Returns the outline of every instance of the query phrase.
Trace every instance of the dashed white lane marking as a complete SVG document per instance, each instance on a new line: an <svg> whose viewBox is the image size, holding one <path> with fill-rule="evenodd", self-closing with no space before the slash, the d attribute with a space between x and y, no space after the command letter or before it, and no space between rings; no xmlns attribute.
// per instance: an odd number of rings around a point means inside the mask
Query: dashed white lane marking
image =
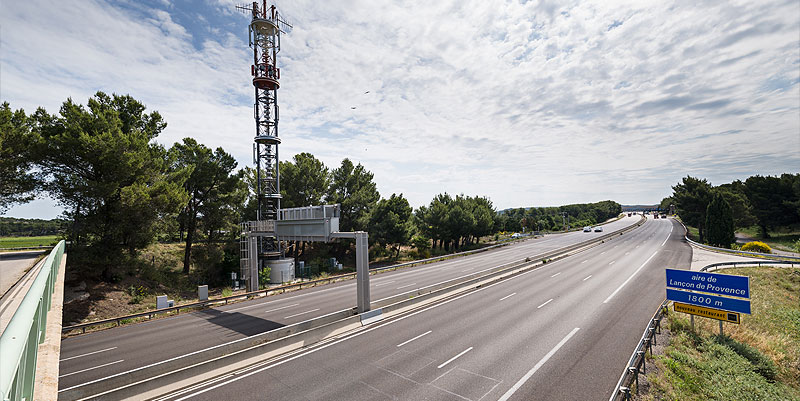
<svg viewBox="0 0 800 401"><path fill-rule="evenodd" d="M281 307L268 310L264 311L264 313L267 313L285 309L296 306L298 306L301 304L297 303L295 304L289 305Z"/></svg>
<svg viewBox="0 0 800 401"><path fill-rule="evenodd" d="M374 285L376 287L377 287L393 283L396 281L393 280L391 281L390 281Z"/></svg>
<svg viewBox="0 0 800 401"><path fill-rule="evenodd" d="M553 301L553 299L549 299L549 300L538 306L537 309L544 307L546 305L552 301Z"/></svg>
<svg viewBox="0 0 800 401"><path fill-rule="evenodd" d="M561 274L561 272L557 272L559 273L556 273L550 276L552 278L557 276Z"/></svg>
<svg viewBox="0 0 800 401"><path fill-rule="evenodd" d="M566 336L552 349L529 371L516 383L497 401L506 401L523 385L529 380L532 375L544 365L566 342L575 335L579 329L576 327Z"/></svg>
<svg viewBox="0 0 800 401"><path fill-rule="evenodd" d="M315 309L299 313L284 317L287 319L298 316L310 313L315 312L320 310L320 308L316 308L318 309Z"/></svg>
<svg viewBox="0 0 800 401"><path fill-rule="evenodd" d="M581 264L585 263L589 260L583 260L585 261L581 262Z"/></svg>
<svg viewBox="0 0 800 401"><path fill-rule="evenodd" d="M513 293L508 295L498 300L501 301L502 301L513 296L517 294L516 292Z"/></svg>
<svg viewBox="0 0 800 401"><path fill-rule="evenodd" d="M611 265L615 263L615 261L612 261L608 264Z"/></svg>
<svg viewBox="0 0 800 401"><path fill-rule="evenodd" d="M406 288L411 286L416 285L416 283L413 283L406 285L395 288L399 290L400 289Z"/></svg>
<svg viewBox="0 0 800 401"><path fill-rule="evenodd" d="M437 368L440 369L456 359L460 357L473 349L473 347L470 347L450 359L438 366Z"/></svg>
<svg viewBox="0 0 800 401"><path fill-rule="evenodd" d="M86 356L104 352L112 350L117 349L117 347L112 347L110 348L104 349L91 352L83 354L65 358L59 360L60 362L78 358Z"/></svg>
<svg viewBox="0 0 800 401"><path fill-rule="evenodd" d="M402 346L407 344L424 336L431 333L432 331L430 330L410 339L401 343L396 346L398 347L402 347Z"/></svg>
<svg viewBox="0 0 800 401"><path fill-rule="evenodd" d="M644 266L656 255L658 251L656 251L627 279L602 303L607 303L626 285Z"/></svg>
<svg viewBox="0 0 800 401"><path fill-rule="evenodd" d="M590 275L586 277L581 281L585 281L592 277L592 275Z"/></svg>
<svg viewBox="0 0 800 401"><path fill-rule="evenodd" d="M92 370L108 366L119 363L125 361L123 360L119 360L117 361L108 363L85 369L74 372L61 375L58 377L60 378L76 374L81 373Z"/></svg>

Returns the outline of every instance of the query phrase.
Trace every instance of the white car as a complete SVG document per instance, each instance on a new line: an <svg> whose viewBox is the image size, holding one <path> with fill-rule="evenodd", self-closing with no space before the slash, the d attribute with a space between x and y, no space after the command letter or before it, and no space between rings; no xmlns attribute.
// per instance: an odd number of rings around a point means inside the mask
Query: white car
<svg viewBox="0 0 800 401"><path fill-rule="evenodd" d="M598 226L594 228L594 231L597 232L602 232L603 230L602 226Z"/></svg>
<svg viewBox="0 0 800 401"><path fill-rule="evenodd" d="M587 226L583 228L583 232L592 232L592 228L593 227Z"/></svg>

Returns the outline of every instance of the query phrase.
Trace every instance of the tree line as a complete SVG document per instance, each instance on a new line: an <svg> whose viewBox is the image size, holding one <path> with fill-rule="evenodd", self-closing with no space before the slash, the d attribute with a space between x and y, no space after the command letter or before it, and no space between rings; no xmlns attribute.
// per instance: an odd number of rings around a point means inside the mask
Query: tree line
<svg viewBox="0 0 800 401"><path fill-rule="evenodd" d="M63 231L63 227L66 221L59 219L49 220L0 217L0 236L6 237L17 236L38 236L55 235L59 234Z"/></svg>
<svg viewBox="0 0 800 401"><path fill-rule="evenodd" d="M781 227L800 223L800 174L790 174L786 173L779 176L766 176L756 175L749 177L743 181L739 180L717 186L711 185L707 180L690 176L685 177L673 187L673 195L663 199L660 205L662 210L667 210L672 205L685 224L698 228L700 241L716 246L729 247L735 241L734 232L736 228L743 228L757 225L765 238L769 238L769 232Z"/></svg>
<svg viewBox="0 0 800 401"><path fill-rule="evenodd" d="M45 192L64 208L62 230L71 247L70 263L80 263L106 280L115 274L114 266L124 265L154 241L183 243L183 271L188 274L195 258L193 251L198 243L217 250L206 280L222 277L239 266L236 242L239 221L256 219L255 174L252 168L240 168L234 158L222 148L211 149L190 137L167 147L155 141L168 125L157 111L147 112L144 105L130 96L97 92L84 106L67 99L54 115L41 108L30 114L21 109L14 111L6 101L0 109L0 214L12 205L28 201ZM337 203L341 205L340 231L369 231L372 246L390 250L395 259L406 244L423 251L435 248L454 250L476 243L482 237L501 231L520 231L534 228L548 230L560 229L561 212L571 217L573 226L601 222L620 213L620 205L610 201L553 208L528 208L498 212L487 197L439 194L427 205L414 210L402 193L381 197L372 172L346 158L333 170L309 153L299 153L290 160L280 162L281 206L285 208ZM305 243L288 243L286 249L296 257L302 255Z"/></svg>
<svg viewBox="0 0 800 401"><path fill-rule="evenodd" d="M554 231L565 230L567 226L574 227L592 226L618 216L622 211L621 205L613 201L607 200L594 203L580 204L573 204L556 207L538 207L509 209L502 212L496 217L499 230L507 231L524 231L528 230L543 231Z"/></svg>

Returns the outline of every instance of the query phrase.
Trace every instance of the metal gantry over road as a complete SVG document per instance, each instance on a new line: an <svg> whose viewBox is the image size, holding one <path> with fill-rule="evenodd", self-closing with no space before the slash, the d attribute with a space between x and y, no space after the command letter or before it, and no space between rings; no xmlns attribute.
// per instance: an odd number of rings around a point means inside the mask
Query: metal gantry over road
<svg viewBox="0 0 800 401"><path fill-rule="evenodd" d="M626 363L625 357L636 344L642 325L660 302L657 295L663 284L663 266L688 267L690 251L676 231L672 232L673 220L651 220L640 228L588 250L531 271L519 277L499 282L406 316L394 317L327 344L325 348L287 360L264 371L268 376L279 366L315 365L311 371L319 373L327 368L349 371L344 366L356 359L367 366L380 366L392 374L407 372L404 368L388 368L380 364L406 354L382 354L390 347L407 351L431 341L429 350L412 352L438 367L440 375L451 369L458 369L442 377L441 381L392 392L386 394L413 394L439 391L435 386L450 389L444 382L467 383L478 374L499 382L486 399L498 398L529 373L530 377L514 394L522 393L552 366L558 366L563 354L575 347L589 348L569 357L583 362L572 367L593 377L592 366L604 366L617 357L620 368ZM221 340L233 340L291 323L305 320L349 306L340 294L352 294L353 282L345 282L206 311L65 339L63 343L60 389L68 388L219 344ZM453 277L483 270L504 262L563 247L600 233L570 233L548 236L477 255L379 275L372 280L371 287L377 301L403 293L415 294L414 290ZM290 385L275 393L274 399L317 399L326 397ZM577 388L611 388L619 370L607 369L610 377L569 383ZM195 396L212 400L222 392L243 387L222 385ZM532 368L576 328L580 329L532 373ZM496 366L471 367L463 365L477 357L501 364ZM225 395L229 399L250 399L256 394L274 394L270 390ZM339 382L338 373L330 373L332 378L314 386L326 388ZM632 218L609 224L606 231L631 224ZM558 387L539 383L536 394L543 394ZM255 374L237 380L268 381ZM192 344L176 339L188 337L180 332L191 332ZM327 355L324 363L315 360L318 354ZM147 339L154 336L164 340L164 344ZM570 381L572 376L566 376L554 382ZM505 340L520 347L510 349Z"/></svg>

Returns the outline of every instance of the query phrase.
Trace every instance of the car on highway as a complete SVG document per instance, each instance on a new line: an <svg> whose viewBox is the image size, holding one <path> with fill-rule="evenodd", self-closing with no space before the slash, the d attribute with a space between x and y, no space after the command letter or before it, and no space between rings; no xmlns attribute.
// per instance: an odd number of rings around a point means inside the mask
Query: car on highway
<svg viewBox="0 0 800 401"><path fill-rule="evenodd" d="M592 227L588 226L587 226L583 228L583 232L590 232L592 231Z"/></svg>
<svg viewBox="0 0 800 401"><path fill-rule="evenodd" d="M602 226L596 226L594 229L595 232L602 232L603 230Z"/></svg>
<svg viewBox="0 0 800 401"><path fill-rule="evenodd" d="M661 214L661 218L664 219L668 218L667 217L667 215L665 214Z"/></svg>

